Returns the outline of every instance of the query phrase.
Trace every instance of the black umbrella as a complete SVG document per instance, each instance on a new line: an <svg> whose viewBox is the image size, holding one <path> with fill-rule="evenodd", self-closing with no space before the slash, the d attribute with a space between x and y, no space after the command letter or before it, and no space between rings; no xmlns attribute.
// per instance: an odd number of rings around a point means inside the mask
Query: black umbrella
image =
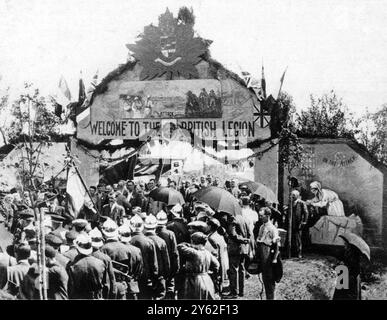
<svg viewBox="0 0 387 320"><path fill-rule="evenodd" d="M237 214L241 214L241 208L238 200L229 192L224 189L214 186L210 186L212 187L207 187L199 190L192 195L192 196L198 200L206 203L215 210L219 212L225 212L235 216Z"/></svg>
<svg viewBox="0 0 387 320"><path fill-rule="evenodd" d="M174 189L167 187L160 187L151 191L149 195L154 200L166 203L168 205L173 205L178 204L183 205L185 202L183 197L181 193L178 191Z"/></svg>

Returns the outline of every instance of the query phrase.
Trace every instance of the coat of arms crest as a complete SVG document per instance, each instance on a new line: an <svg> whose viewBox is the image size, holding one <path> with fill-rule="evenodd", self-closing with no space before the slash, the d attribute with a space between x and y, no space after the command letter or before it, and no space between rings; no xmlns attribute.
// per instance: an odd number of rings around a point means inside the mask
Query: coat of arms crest
<svg viewBox="0 0 387 320"><path fill-rule="evenodd" d="M206 52L208 46L211 42L194 36L193 24L187 24L179 22L167 8L165 13L159 16L159 23L158 27L152 25L146 26L138 41L134 44L127 44L128 49L132 52L137 61L142 65L143 69L140 76L140 80L149 80L163 75L167 72L170 80L175 76L182 76L188 79L195 78L199 78L195 65L201 60L201 56Z"/></svg>

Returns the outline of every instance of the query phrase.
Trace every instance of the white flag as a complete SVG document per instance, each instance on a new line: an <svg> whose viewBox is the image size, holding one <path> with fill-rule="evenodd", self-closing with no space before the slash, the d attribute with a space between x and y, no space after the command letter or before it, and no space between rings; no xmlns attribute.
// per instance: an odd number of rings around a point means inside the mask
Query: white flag
<svg viewBox="0 0 387 320"><path fill-rule="evenodd" d="M74 217L78 216L80 210L86 201L91 201L91 200L85 187L82 182L80 177L77 172L73 165L69 169L68 173L66 190L69 200L69 208L70 212Z"/></svg>

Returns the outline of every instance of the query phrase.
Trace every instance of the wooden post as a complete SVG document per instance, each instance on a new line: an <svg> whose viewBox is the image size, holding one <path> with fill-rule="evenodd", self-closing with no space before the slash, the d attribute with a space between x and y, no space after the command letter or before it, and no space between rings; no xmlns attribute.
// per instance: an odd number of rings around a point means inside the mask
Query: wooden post
<svg viewBox="0 0 387 320"><path fill-rule="evenodd" d="M45 239L44 220L45 216L43 208L40 208L40 226L41 232L40 230L41 240L41 255L42 275L41 280L42 286L43 300L47 300L47 277L46 267L45 246Z"/></svg>
<svg viewBox="0 0 387 320"><path fill-rule="evenodd" d="M287 257L291 259L292 238L292 232L293 206L293 200L290 192L289 194L289 198L288 217L288 238Z"/></svg>

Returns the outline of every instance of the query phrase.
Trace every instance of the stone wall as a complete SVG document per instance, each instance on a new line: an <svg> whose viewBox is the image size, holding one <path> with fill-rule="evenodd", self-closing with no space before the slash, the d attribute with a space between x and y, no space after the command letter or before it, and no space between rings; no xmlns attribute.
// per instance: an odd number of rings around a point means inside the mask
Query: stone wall
<svg viewBox="0 0 387 320"><path fill-rule="evenodd" d="M386 204L386 192L385 169L379 165L365 152L354 143L349 141L335 139L305 140L303 142L307 156L305 163L308 169L300 170L296 170L295 175L301 183L304 199L312 198L309 189L309 183L316 180L322 182L322 187L335 191L339 196L343 203L346 216L356 213L361 218L363 225L363 237L370 246L376 248L382 248L387 229L385 221L387 217ZM286 179L284 179L285 200L287 198L288 188Z"/></svg>

